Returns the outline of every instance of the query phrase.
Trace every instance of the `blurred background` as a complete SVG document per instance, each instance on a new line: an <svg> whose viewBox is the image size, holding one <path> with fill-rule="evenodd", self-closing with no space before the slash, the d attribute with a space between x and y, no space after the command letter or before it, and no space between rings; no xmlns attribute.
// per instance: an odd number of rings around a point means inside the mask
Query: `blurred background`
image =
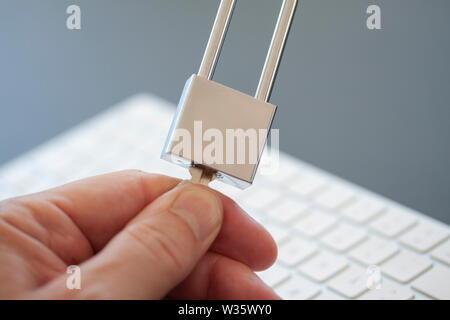
<svg viewBox="0 0 450 320"><path fill-rule="evenodd" d="M274 127L280 128L280 144L283 151L450 224L450 35L449 30L450 0L302 0L299 5L271 99L279 107ZM198 69L219 2L210 0L39 0L0 0L0 165L5 162L134 94L142 92L153 93L175 104L188 77ZM239 0L215 75L214 80L249 94L254 94L281 2L272 0ZM81 6L81 30L67 30L65 9L72 4ZM380 5L382 30L368 30L366 26L366 9L371 4Z"/></svg>

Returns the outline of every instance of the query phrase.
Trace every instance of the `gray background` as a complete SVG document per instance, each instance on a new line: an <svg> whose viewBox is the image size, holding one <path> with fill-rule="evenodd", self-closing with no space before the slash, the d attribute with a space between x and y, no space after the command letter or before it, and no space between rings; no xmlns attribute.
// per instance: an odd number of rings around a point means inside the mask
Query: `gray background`
<svg viewBox="0 0 450 320"><path fill-rule="evenodd" d="M450 0L305 0L300 2L271 100L280 107L274 127L280 128L282 150L336 174L444 221L450 224L450 152L449 148L450 126L450 41L449 30ZM205 0L71 0L0 0L0 164L137 92L152 92L175 103L188 76L197 71L219 1ZM281 2L272 0L240 0L238 4L214 80L248 93L254 92ZM365 27L366 9L369 4L378 4L382 11L382 31L370 31ZM71 4L79 4L82 10L82 31L66 30L66 7Z"/></svg>

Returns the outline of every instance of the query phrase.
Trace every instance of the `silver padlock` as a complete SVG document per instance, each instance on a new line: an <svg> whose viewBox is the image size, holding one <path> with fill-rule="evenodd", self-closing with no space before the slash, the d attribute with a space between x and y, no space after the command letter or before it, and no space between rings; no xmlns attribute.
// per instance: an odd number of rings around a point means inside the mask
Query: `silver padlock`
<svg viewBox="0 0 450 320"><path fill-rule="evenodd" d="M206 184L215 178L243 189L252 184L277 107L268 101L298 0L284 0L281 9L256 93L253 97L215 82L211 80L231 18L236 0L222 0L213 27L198 74L192 75L186 83L162 153L161 158L190 169L193 181ZM207 150L211 151L211 156L205 156Z"/></svg>

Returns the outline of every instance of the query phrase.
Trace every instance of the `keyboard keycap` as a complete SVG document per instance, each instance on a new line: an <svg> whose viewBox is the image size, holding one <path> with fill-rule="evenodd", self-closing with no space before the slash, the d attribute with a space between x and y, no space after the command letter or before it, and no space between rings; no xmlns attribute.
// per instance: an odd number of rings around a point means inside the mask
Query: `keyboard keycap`
<svg viewBox="0 0 450 320"><path fill-rule="evenodd" d="M296 179L300 171L299 165L292 161L284 159L279 161L279 168L275 172L271 172L266 174L260 174L261 177L271 183L278 185L290 182L292 179Z"/></svg>
<svg viewBox="0 0 450 320"><path fill-rule="evenodd" d="M267 211L267 215L272 219L281 223L288 223L293 221L305 214L308 207L306 203L290 199L286 199L279 202Z"/></svg>
<svg viewBox="0 0 450 320"><path fill-rule="evenodd" d="M315 237L321 234L331 227L336 223L337 219L331 215L321 212L317 210L314 210L306 216L302 218L294 225L294 229L306 235L311 237Z"/></svg>
<svg viewBox="0 0 450 320"><path fill-rule="evenodd" d="M276 293L283 299L288 300L303 300L310 299L318 295L320 291L318 287L310 282L300 278L301 277L294 276L289 279L282 284L276 289Z"/></svg>
<svg viewBox="0 0 450 320"><path fill-rule="evenodd" d="M324 244L333 249L339 252L343 252L349 249L359 243L366 238L366 234L365 230L358 228L352 226L347 224L342 223L339 225L330 232L324 235L321 240Z"/></svg>
<svg viewBox="0 0 450 320"><path fill-rule="evenodd" d="M414 294L409 290L399 286L390 281L383 279L380 289L369 290L369 291L362 295L359 299L364 300L408 300L414 298Z"/></svg>
<svg viewBox="0 0 450 320"><path fill-rule="evenodd" d="M446 242L439 246L431 252L431 256L435 259L450 266L450 240L447 240Z"/></svg>
<svg viewBox="0 0 450 320"><path fill-rule="evenodd" d="M400 241L403 244L419 252L424 253L428 251L439 243L446 239L448 236L448 232L440 227L426 223L421 223L401 236Z"/></svg>
<svg viewBox="0 0 450 320"><path fill-rule="evenodd" d="M389 237L395 237L416 223L416 218L409 214L405 212L398 210L392 209L387 211L384 215L373 221L370 225L373 230L384 236Z"/></svg>
<svg viewBox="0 0 450 320"><path fill-rule="evenodd" d="M257 272L257 275L269 286L273 288L290 278L291 276L290 272L286 269L278 265L273 265L273 266L266 270L259 272Z"/></svg>
<svg viewBox="0 0 450 320"><path fill-rule="evenodd" d="M258 187L253 187L253 188L245 192L245 193L242 197L241 201L240 201L244 209L248 209L251 213L252 210L259 210L261 211L265 209L280 197L279 192L269 189Z"/></svg>
<svg viewBox="0 0 450 320"><path fill-rule="evenodd" d="M356 261L365 265L377 265L385 261L396 253L397 253L399 249L395 243L386 241L381 239L372 237L353 249L349 252L349 256Z"/></svg>
<svg viewBox="0 0 450 320"><path fill-rule="evenodd" d="M315 174L302 174L299 178L292 182L290 187L291 191L298 195L302 197L309 197L315 194L321 190L326 186L326 180L323 178Z"/></svg>
<svg viewBox="0 0 450 320"><path fill-rule="evenodd" d="M337 185L335 185L325 189L325 190L317 195L313 200L320 206L326 209L331 210L336 210L348 203L353 199L355 195L353 191L346 187Z"/></svg>
<svg viewBox="0 0 450 320"><path fill-rule="evenodd" d="M276 225L267 223L264 223L264 226L268 231L271 235L274 240L277 244L280 244L287 240L289 235L288 236L288 231L286 228L282 228Z"/></svg>
<svg viewBox="0 0 450 320"><path fill-rule="evenodd" d="M322 282L328 279L340 271L344 269L347 265L347 261L341 257L331 254L324 251L313 257L298 267L298 271L315 281Z"/></svg>
<svg viewBox="0 0 450 320"><path fill-rule="evenodd" d="M302 240L298 238L294 238L289 240L283 244L279 248L278 257L280 262L285 265L289 267L293 267L312 255L317 251L317 246L309 242Z"/></svg>
<svg viewBox="0 0 450 320"><path fill-rule="evenodd" d="M314 298L314 300L342 300L342 296L338 296L338 295L333 293L328 290L324 290L326 291L322 291L319 295Z"/></svg>
<svg viewBox="0 0 450 320"><path fill-rule="evenodd" d="M432 263L424 257L411 252L403 251L398 254L383 264L382 263L381 269L383 273L398 281L403 283L407 283L412 280L432 266Z"/></svg>
<svg viewBox="0 0 450 320"><path fill-rule="evenodd" d="M385 209L385 205L380 201L368 197L364 197L358 199L342 209L341 208L342 215L356 223L364 224L365 223L379 214Z"/></svg>
<svg viewBox="0 0 450 320"><path fill-rule="evenodd" d="M412 283L412 287L417 290L435 299L450 300L450 269L439 266L436 266L427 272Z"/></svg>
<svg viewBox="0 0 450 320"><path fill-rule="evenodd" d="M350 267L337 276L330 280L328 284L330 288L339 293L347 297L352 299L357 297L363 293L368 290L366 284L367 276L365 270L355 267Z"/></svg>

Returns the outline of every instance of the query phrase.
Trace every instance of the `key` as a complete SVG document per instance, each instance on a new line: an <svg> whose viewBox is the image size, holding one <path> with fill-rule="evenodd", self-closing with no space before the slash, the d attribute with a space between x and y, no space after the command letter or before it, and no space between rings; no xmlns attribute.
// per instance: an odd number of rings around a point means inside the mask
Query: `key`
<svg viewBox="0 0 450 320"><path fill-rule="evenodd" d="M363 293L368 290L366 284L367 276L365 270L357 267L350 267L329 281L328 286L333 290L347 297L348 298L353 299L359 296Z"/></svg>
<svg viewBox="0 0 450 320"><path fill-rule="evenodd" d="M406 230L412 226L416 223L416 219L411 215L399 210L395 209L389 209L386 213L377 219L370 223L370 227L375 231L384 236L389 237L395 237Z"/></svg>
<svg viewBox="0 0 450 320"><path fill-rule="evenodd" d="M343 186L334 185L328 188L323 192L319 194L315 197L313 199L318 205L326 209L331 210L336 210L348 203L353 199L355 195L354 192Z"/></svg>
<svg viewBox="0 0 450 320"><path fill-rule="evenodd" d="M250 211L254 210L259 211L263 211L267 209L272 203L278 200L280 196L279 192L273 189L264 188L255 186L251 189L244 191L245 194L240 197L242 206Z"/></svg>
<svg viewBox="0 0 450 320"><path fill-rule="evenodd" d="M439 266L436 266L421 276L412 283L412 287L416 290L435 299L446 300L450 300L450 269Z"/></svg>
<svg viewBox="0 0 450 320"><path fill-rule="evenodd" d="M324 235L321 239L322 243L335 250L339 252L343 252L349 249L359 243L366 238L366 234L365 230L353 227L347 224L341 223L335 228L330 232Z"/></svg>
<svg viewBox="0 0 450 320"><path fill-rule="evenodd" d="M268 217L278 222L283 223L287 223L291 222L304 215L308 206L306 203L290 199L286 199L277 203L271 208L267 212Z"/></svg>
<svg viewBox="0 0 450 320"><path fill-rule="evenodd" d="M314 298L314 300L342 300L342 296L339 296L333 293L328 290L324 290L326 291L322 291L319 295Z"/></svg>
<svg viewBox="0 0 450 320"><path fill-rule="evenodd" d="M340 257L323 251L301 265L296 269L306 276L317 282L322 282L328 279L340 271L344 269L347 265L347 261Z"/></svg>
<svg viewBox="0 0 450 320"><path fill-rule="evenodd" d="M385 205L379 201L366 197L362 197L341 209L341 213L347 218L357 223L363 224L379 214L385 209Z"/></svg>
<svg viewBox="0 0 450 320"><path fill-rule="evenodd" d="M383 273L398 281L402 283L407 283L409 282L428 269L433 265L430 261L423 257L408 251L403 251L398 254L380 266Z"/></svg>
<svg viewBox="0 0 450 320"><path fill-rule="evenodd" d="M376 289L370 290L364 294L358 299L362 300L408 300L414 298L414 294L409 290L399 286L390 281L383 279L380 289Z"/></svg>
<svg viewBox="0 0 450 320"><path fill-rule="evenodd" d="M287 228L282 228L276 225L268 223L265 223L264 225L273 238L276 243L279 244L283 243L284 242L288 239L288 233L286 229Z"/></svg>
<svg viewBox="0 0 450 320"><path fill-rule="evenodd" d="M302 240L298 238L292 238L283 244L279 247L278 258L281 263L289 267L292 267L298 264L317 252L317 246L309 242Z"/></svg>
<svg viewBox="0 0 450 320"><path fill-rule="evenodd" d="M310 282L303 279L297 276L293 276L282 284L275 290L278 295L283 299L288 300L303 300L310 299L314 297L320 293L320 291L318 287Z"/></svg>
<svg viewBox="0 0 450 320"><path fill-rule="evenodd" d="M273 183L277 185L284 184L291 181L296 178L299 172L299 167L297 163L292 162L289 160L284 159L280 161L278 170L274 173L262 175L261 173L261 177L268 181L269 183Z"/></svg>
<svg viewBox="0 0 450 320"><path fill-rule="evenodd" d="M327 185L325 179L317 175L308 173L310 174L302 174L297 180L292 182L290 190L296 194L302 197L309 197L321 190Z"/></svg>
<svg viewBox="0 0 450 320"><path fill-rule="evenodd" d="M282 283L291 277L291 276L290 272L286 269L283 268L278 265L274 265L268 269L260 272L257 272L257 275L269 286L273 288Z"/></svg>
<svg viewBox="0 0 450 320"><path fill-rule="evenodd" d="M432 258L436 259L437 260L450 266L450 240L447 240L447 241L432 251L431 254Z"/></svg>
<svg viewBox="0 0 450 320"><path fill-rule="evenodd" d="M266 144L267 137L275 115L276 106L268 102L295 10L298 0L284 0L255 95L251 96L213 81L212 80L215 68L235 5L236 0L222 0L220 4L198 73L193 75L187 80L160 158L184 167L197 167L202 169L203 173L196 172L192 181L207 184L215 175L218 180L244 189L252 184L260 162L263 148Z"/></svg>
<svg viewBox="0 0 450 320"><path fill-rule="evenodd" d="M336 218L328 214L323 213L317 210L313 210L313 211L300 220L294 225L294 229L308 236L313 237L320 235L335 224L337 220Z"/></svg>
<svg viewBox="0 0 450 320"><path fill-rule="evenodd" d="M448 236L448 232L441 228L431 224L427 223L421 223L401 236L400 241L403 244L419 252L424 253L428 251L439 243L445 240Z"/></svg>
<svg viewBox="0 0 450 320"><path fill-rule="evenodd" d="M215 179L216 175L217 174L213 171L208 170L204 168L193 166L189 167L189 169L191 176L191 182L193 183L202 184L208 186L208 185L211 181Z"/></svg>
<svg viewBox="0 0 450 320"><path fill-rule="evenodd" d="M349 257L356 261L365 265L377 265L385 261L396 253L397 253L399 249L395 243L389 242L378 238L372 237L353 249L348 253Z"/></svg>

